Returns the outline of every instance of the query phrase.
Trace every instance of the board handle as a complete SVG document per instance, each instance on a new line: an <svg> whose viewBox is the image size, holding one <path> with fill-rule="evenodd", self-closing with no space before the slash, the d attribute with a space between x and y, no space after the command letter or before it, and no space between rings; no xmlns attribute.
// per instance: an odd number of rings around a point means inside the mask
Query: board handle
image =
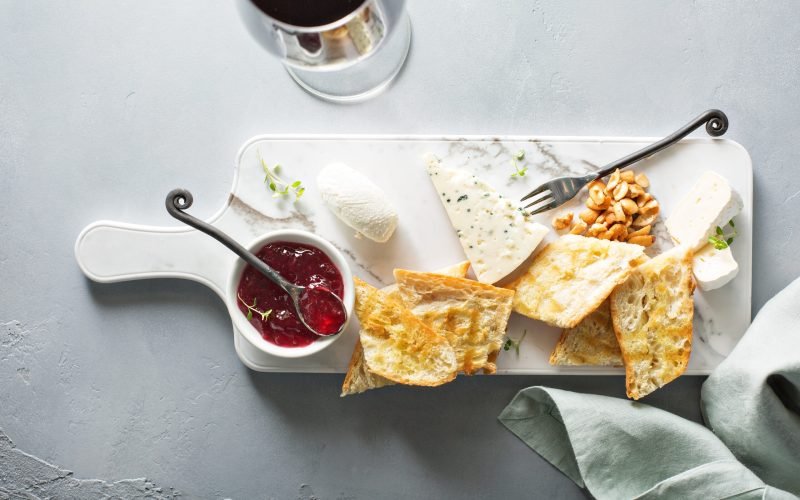
<svg viewBox="0 0 800 500"><path fill-rule="evenodd" d="M105 283L154 278L179 278L193 280L207 285L224 299L228 276L236 257L212 239L195 230L184 228L166 228L129 224L111 221L98 221L86 227L79 235L75 244L75 255L79 266L85 275L94 281Z"/></svg>

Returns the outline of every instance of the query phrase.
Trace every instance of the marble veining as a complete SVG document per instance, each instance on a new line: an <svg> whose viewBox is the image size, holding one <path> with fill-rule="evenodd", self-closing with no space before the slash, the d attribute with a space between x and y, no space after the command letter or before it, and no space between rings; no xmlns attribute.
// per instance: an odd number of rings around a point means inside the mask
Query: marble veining
<svg viewBox="0 0 800 500"><path fill-rule="evenodd" d="M555 177L562 176L577 176L587 174L589 169L575 168L570 162L560 159L558 155L553 152L553 147L546 143L538 141L531 141L542 160L535 162L537 169ZM584 165L592 165L592 163L580 158L580 163Z"/></svg>
<svg viewBox="0 0 800 500"><path fill-rule="evenodd" d="M250 226L254 228L268 226L274 228L296 228L305 230L314 233L316 232L316 225L312 219L298 211L293 211L286 217L276 217L268 215L245 202L234 194L231 194L229 198L230 209L240 217Z"/></svg>
<svg viewBox="0 0 800 500"><path fill-rule="evenodd" d="M424 159L429 153L438 156L445 167L465 168L484 179L506 196L516 200L546 180L563 175L579 175L642 147L647 141L514 138L422 138L399 140L389 138L289 139L263 137L250 140L242 151L238 165L237 180L225 210L212 222L241 241L255 238L267 231L285 227L308 230L326 239L343 252L357 272L377 286L393 282L393 268L433 270L464 260L464 253L427 176ZM751 171L748 157L734 144L724 141L692 140L670 149L670 154L648 158L637 165L636 170L645 172L651 180L651 191L662 205L662 216L684 194L687 180L697 175L699 165L721 172L746 199L734 253L742 269L736 280L716 292L696 294L695 343L688 373L708 373L730 351L749 323L751 263L750 249ZM322 201L314 183L318 170L338 160L365 174L381 188L400 216L398 229L390 240L383 244L357 238L352 230L335 217ZM508 327L509 336L517 338L527 329L528 333L518 356L500 355L498 374L563 373L622 373L616 369L590 368L578 370L550 367L547 358L560 333L556 328L513 314ZM297 360L274 359L253 348L236 333L236 348L242 361L253 369L267 371L344 372L358 331L354 320L339 341L317 355ZM302 198L274 197L263 183L262 155L267 164L282 164L281 176L290 181L301 180L306 190ZM652 227L659 243L647 252L652 256L672 246L661 220ZM580 195L559 210L533 217L548 227L558 211L581 211ZM515 170L512 160L520 149L526 154L517 164L528 169L525 176L510 176ZM551 231L548 241L557 236Z"/></svg>

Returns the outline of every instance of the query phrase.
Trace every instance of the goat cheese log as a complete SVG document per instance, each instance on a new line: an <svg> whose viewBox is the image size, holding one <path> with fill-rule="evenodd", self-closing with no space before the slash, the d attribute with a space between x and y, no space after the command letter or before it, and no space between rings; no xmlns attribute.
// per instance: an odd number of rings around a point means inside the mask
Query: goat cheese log
<svg viewBox="0 0 800 500"><path fill-rule="evenodd" d="M382 243L387 241L391 237L397 226L398 216L394 208L390 205L384 192L376 185L361 173L342 163L332 163L321 170L317 177L317 186L323 200L332 212L347 225L357 231L357 236L362 235L374 241Z"/></svg>

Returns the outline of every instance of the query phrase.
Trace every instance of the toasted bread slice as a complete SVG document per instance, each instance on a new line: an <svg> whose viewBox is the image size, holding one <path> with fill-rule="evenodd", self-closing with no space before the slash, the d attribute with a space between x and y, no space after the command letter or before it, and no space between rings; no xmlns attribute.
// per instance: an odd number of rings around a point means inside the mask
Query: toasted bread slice
<svg viewBox="0 0 800 500"><path fill-rule="evenodd" d="M355 346L342 387L341 397L342 396L360 393L370 389L378 388L394 384L394 382L384 377L374 374L368 370L364 358L363 349L359 338L356 342Z"/></svg>
<svg viewBox="0 0 800 500"><path fill-rule="evenodd" d="M341 396L361 393L371 389L378 388L395 384L390 380L370 372L364 363L363 350L360 339L357 339L344 381L342 387ZM436 271L436 273L456 277L465 277L469 269L470 265L469 261L462 262ZM396 284L383 287L380 291L397 300L400 299L398 288Z"/></svg>
<svg viewBox="0 0 800 500"><path fill-rule="evenodd" d="M459 369L466 374L473 374L483 369L487 373L496 373L496 366L493 361L501 349L508 319L511 313L514 291L466 279L435 274L396 269L394 273L403 303L420 319L435 330L444 333L455 352Z"/></svg>
<svg viewBox="0 0 800 500"><path fill-rule="evenodd" d="M610 299L612 323L621 349L626 371L626 386L628 398L638 399L652 392L678 377L685 371L691 353L694 285L692 274L692 249L681 245L670 250L637 267L627 281L614 290Z"/></svg>
<svg viewBox="0 0 800 500"><path fill-rule="evenodd" d="M470 267L470 261L464 261L457 264L425 274L432 274L458 278L465 278ZM399 283L397 283L380 288L382 292L389 294L396 299L402 300L398 287Z"/></svg>
<svg viewBox="0 0 800 500"><path fill-rule="evenodd" d="M436 386L449 382L456 376L457 368L455 352L443 334L435 331L412 314L401 302L355 277L356 300L355 309L361 326L360 337L365 362L369 371L395 382L409 385Z"/></svg>
<svg viewBox="0 0 800 500"><path fill-rule="evenodd" d="M623 361L619 345L612 325L609 300L606 300L594 311L582 320L576 327L563 330L559 340L550 357L550 364L558 366L623 366ZM637 266L650 259L645 253L631 263Z"/></svg>
<svg viewBox="0 0 800 500"><path fill-rule="evenodd" d="M517 290L513 300L514 311L529 317L563 328L573 328L600 305L611 293L616 286L626 280L643 254L644 248L637 245L573 235L565 235L548 245L536 256L528 269L505 287Z"/></svg>
<svg viewBox="0 0 800 500"><path fill-rule="evenodd" d="M556 346L551 354L549 361L551 365L562 366L623 366L623 361L619 345L612 325L609 301L605 300L600 307L581 321L576 327L564 329Z"/></svg>

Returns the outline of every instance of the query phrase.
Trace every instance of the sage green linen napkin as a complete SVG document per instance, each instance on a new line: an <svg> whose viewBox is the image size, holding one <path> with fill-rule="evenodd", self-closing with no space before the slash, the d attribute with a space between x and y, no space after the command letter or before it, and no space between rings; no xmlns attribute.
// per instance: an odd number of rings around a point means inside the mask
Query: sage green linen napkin
<svg viewBox="0 0 800 500"><path fill-rule="evenodd" d="M800 414L800 351L797 347L800 333L800 279L796 281L765 306L728 360L715 371L703 388L704 413L710 426L719 436L703 426L641 403L609 397L583 394L542 387L531 387L520 391L499 416L499 421L540 455L597 498L711 498L772 499L795 498L800 492Z"/></svg>
<svg viewBox="0 0 800 500"><path fill-rule="evenodd" d="M800 279L797 279L764 306L744 336L730 355L712 374L704 384L701 393L703 415L707 425L728 447L739 460L767 483L800 495Z"/></svg>

